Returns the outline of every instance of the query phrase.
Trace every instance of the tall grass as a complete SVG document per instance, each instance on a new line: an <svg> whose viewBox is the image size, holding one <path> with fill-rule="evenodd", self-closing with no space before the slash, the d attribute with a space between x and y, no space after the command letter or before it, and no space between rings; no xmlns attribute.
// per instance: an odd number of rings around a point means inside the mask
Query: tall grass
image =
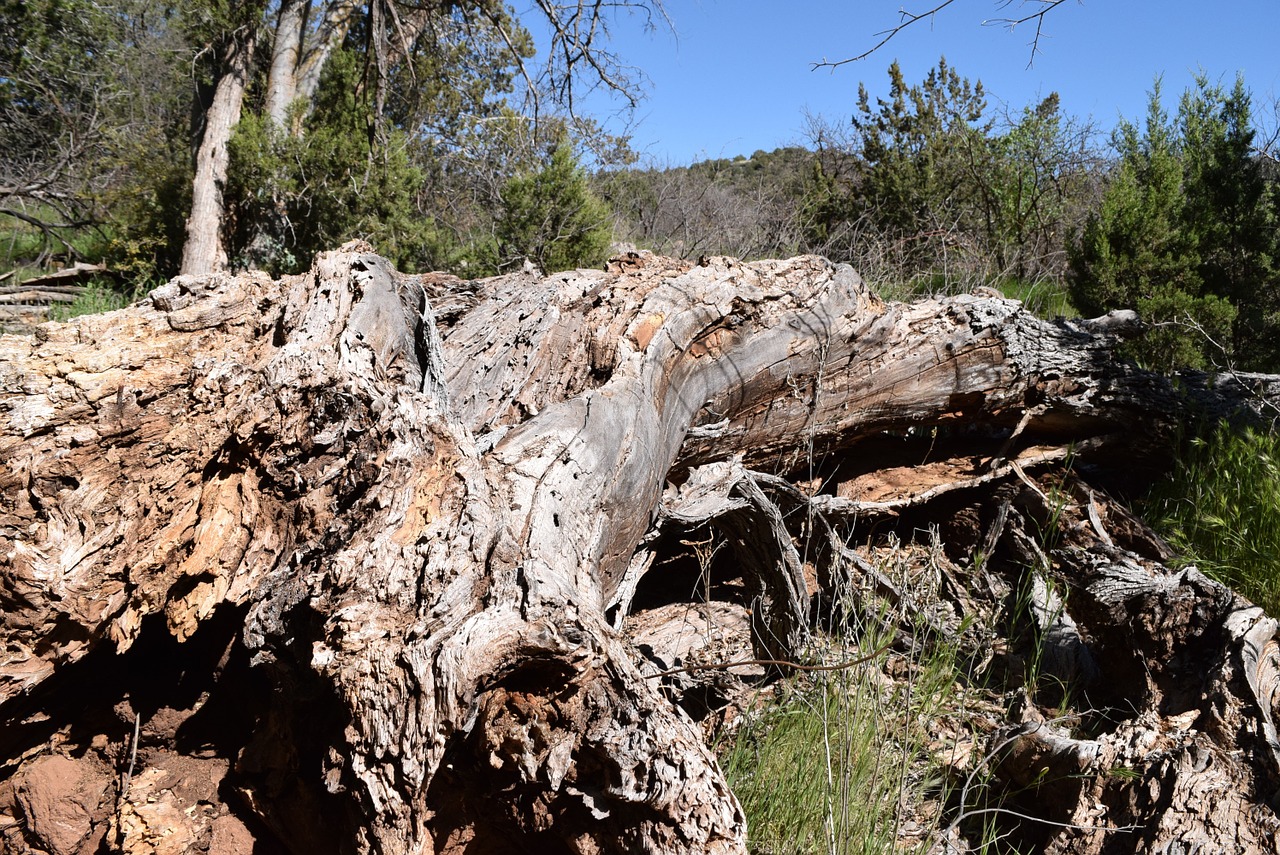
<svg viewBox="0 0 1280 855"><path fill-rule="evenodd" d="M812 853L839 855L904 852L903 824L909 814L929 799L926 792L940 790L940 771L931 760L930 745L937 738L930 725L945 710L954 710L956 691L956 650L940 646L907 666L909 677L891 682L882 673L888 653L852 669L828 673L792 686L782 700L742 726L720 753L727 777L747 816L751 851L760 855L798 855ZM928 845L931 829L915 825L911 829L921 851Z"/></svg>
<svg viewBox="0 0 1280 855"><path fill-rule="evenodd" d="M1056 279L1042 278L1032 280L1013 277L985 277L951 278L941 275L922 275L906 281L891 278L880 280L868 279L882 298L891 301L910 302L920 298L969 293L978 288L993 288L1008 298L1020 301L1028 311L1040 318L1050 320L1059 317L1077 317L1080 313L1071 302L1066 284Z"/></svg>
<svg viewBox="0 0 1280 855"><path fill-rule="evenodd" d="M1148 518L1172 546L1206 573L1227 584L1275 616L1280 615L1280 434L1249 429L1234 429L1224 424L1205 436L1192 439L1169 480L1155 487L1148 501Z"/></svg>

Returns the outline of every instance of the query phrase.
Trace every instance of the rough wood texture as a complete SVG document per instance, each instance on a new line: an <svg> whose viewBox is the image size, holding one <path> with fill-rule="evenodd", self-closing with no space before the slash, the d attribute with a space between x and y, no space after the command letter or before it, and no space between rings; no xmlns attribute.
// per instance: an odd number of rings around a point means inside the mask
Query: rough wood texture
<svg viewBox="0 0 1280 855"><path fill-rule="evenodd" d="M185 227L181 273L189 275L213 273L227 268L228 259L222 228L225 211L223 194L229 163L229 141L238 121L253 62L255 43L253 33L242 39L234 36L229 39L222 56L222 72L215 87L212 99L203 117L203 126L196 152L190 212Z"/></svg>
<svg viewBox="0 0 1280 855"><path fill-rule="evenodd" d="M1070 440L1092 456L1160 454L1187 399L1168 382L1113 362L1107 335L1034 319L1012 301L970 296L886 306L847 268L812 257L747 264L634 257L603 270L469 282L399 275L365 246L318 256L311 274L272 281L262 275L179 277L134 308L0 340L0 707L9 725L0 741L0 832L11 851L93 851L101 840L127 851L259 851L462 852L744 852L744 819L694 721L662 691L652 659L673 644L653 559L673 533L711 527L728 541L743 578L738 602L703 609L750 630L755 651L777 660L797 656L827 587L866 569L839 533L851 520L919 512L943 497L1006 490L988 551L1030 549L1017 537L1036 500L1007 494ZM1130 709L1177 717L1200 695L1179 686L1180 650L1200 651L1203 724L1158 762L1134 747L1026 749L1022 765L1134 762L1179 794L1171 800L1120 786L1103 794L1115 818L1156 823L1143 839L1153 849L1185 830L1206 755L1218 762L1252 820L1237 833L1241 851L1275 832L1262 781L1275 775L1275 624L1190 570L1177 577L1116 548L1054 557L1054 572L1072 573L1063 644L1087 644ZM913 485L866 497L866 478L891 467L886 442L924 428L947 448ZM1204 400L1252 399L1205 381ZM1042 598L1046 627L1065 627L1053 600ZM1055 851L1100 851L1054 836ZM945 619L918 609L916 625L938 627ZM878 596L910 597L868 576ZM1071 817L1095 810L1081 788Z"/></svg>

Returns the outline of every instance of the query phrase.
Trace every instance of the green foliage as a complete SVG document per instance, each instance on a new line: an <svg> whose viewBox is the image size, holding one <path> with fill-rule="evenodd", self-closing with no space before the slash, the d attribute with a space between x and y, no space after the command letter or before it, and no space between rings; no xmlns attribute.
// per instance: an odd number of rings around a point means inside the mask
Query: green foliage
<svg viewBox="0 0 1280 855"><path fill-rule="evenodd" d="M1061 317L1077 317L1080 313L1072 302L1068 289L1058 280L1048 277L1035 280L1018 279L1010 277L996 281L994 285L1005 297L1022 302L1025 308L1040 318L1051 320Z"/></svg>
<svg viewBox="0 0 1280 855"><path fill-rule="evenodd" d="M861 661L851 667L811 673L782 685L783 693L757 714L747 716L717 748L725 774L746 815L750 851L757 853L895 853L913 850L904 841L914 836L924 851L940 814L925 802L946 801L946 779L937 724L943 717L962 732L964 678L957 635L944 638L925 632L906 656L890 652L888 643L902 615L888 601L877 605L853 584L835 593L842 618L833 622L815 645L830 663ZM879 570L911 593L914 603L929 601L939 593L928 573L919 573L921 562L932 562L942 554L936 539L930 547L894 544L877 561ZM919 821L913 833L903 833L908 821Z"/></svg>
<svg viewBox="0 0 1280 855"><path fill-rule="evenodd" d="M104 258L113 269L129 277L161 279L177 273L179 267L185 234L185 221L190 208L192 169L189 155L181 141L184 135L175 129L149 128L142 138L127 141L120 151L120 169L134 176L129 185L111 188L104 196L104 202L111 215L109 232L110 238Z"/></svg>
<svg viewBox="0 0 1280 855"><path fill-rule="evenodd" d="M546 272L603 264L612 235L611 218L607 207L594 193L567 140L562 140L552 150L544 166L537 171L514 177L506 183L502 197L502 208L495 227L499 268L505 268L526 258Z"/></svg>
<svg viewBox="0 0 1280 855"><path fill-rule="evenodd" d="M55 143L71 129L81 129L77 120L84 111L93 109L100 99L99 71L91 60L108 48L107 40L112 30L107 15L99 4L82 0L0 0L0 113L6 121L0 122L0 140L3 144L6 160L38 155L41 148Z"/></svg>
<svg viewBox="0 0 1280 855"><path fill-rule="evenodd" d="M95 279L90 281L79 295L71 303L61 304L56 303L50 308L49 319L55 321L66 321L79 316L97 314L124 308L135 302L155 287L154 282L144 280L129 288L124 288L113 282Z"/></svg>
<svg viewBox="0 0 1280 855"><path fill-rule="evenodd" d="M258 47L241 123L233 140L224 235L233 266L261 266L278 273L303 268L313 253L355 237L367 238L405 268L470 265L470 271L492 270L497 256L492 234L503 182L538 159L535 149L512 154L490 144L489 120L505 111L519 63L533 55L533 39L502 3L454 2L430 11L430 21L408 45L394 40L386 67L374 61L368 7L358 4L343 42L326 63L315 103L298 103L286 128L274 128L263 116L274 6L213 0L174 5L148 0L115 0L107 5L78 0L0 1L0 137L0 151L0 188L37 183L10 173L14 164L59 167L59 157L40 163L35 155L74 153L74 186L58 177L57 198L76 202L49 215L49 222L81 221L103 229L106 260L131 273L150 276L176 273L190 200L193 138L200 134L200 106L211 98L226 40L256 32ZM61 230L38 232L40 257L70 252Z"/></svg>
<svg viewBox="0 0 1280 855"><path fill-rule="evenodd" d="M880 658L855 670L835 672L810 684L797 685L785 698L742 726L720 751L724 772L746 815L752 853L897 853L900 807L921 800L926 788L937 785L938 779L915 768L934 736L925 725L955 700L957 668L955 650L942 646L912 666L913 677L888 692L874 673L884 665Z"/></svg>
<svg viewBox="0 0 1280 855"><path fill-rule="evenodd" d="M345 49L336 52L327 65L314 108L304 121L304 133L294 134L272 125L269 118L251 112L242 118L231 141L228 195L231 225L229 247L236 265L261 267L275 272L295 272L309 265L313 254L356 238L367 238L388 258L409 268L431 252L429 248L438 238L431 219L417 216L416 196L425 179L424 171L413 161L407 133L395 127L386 131L383 144L371 143L368 111L359 98L363 61L358 52Z"/></svg>
<svg viewBox="0 0 1280 855"><path fill-rule="evenodd" d="M818 243L840 231L841 224L856 224L899 246L904 263L910 270L927 270L956 245L951 238L961 228L972 196L972 163L991 125L984 116L987 104L981 83L970 83L942 58L921 85L908 86L897 62L889 68L890 94L872 104L865 85L858 86L858 109L852 119L852 142L835 144L855 156L839 168L818 167L805 206L809 243Z"/></svg>
<svg viewBox="0 0 1280 855"><path fill-rule="evenodd" d="M1230 92L1200 76L1195 88L1184 93L1179 112L1183 138L1184 187L1186 195L1185 224L1196 240L1199 256L1198 270L1206 291L1229 301L1238 308L1230 342L1239 365L1260 370L1280 368L1280 272L1276 267L1278 247L1276 196L1267 188L1260 159L1255 156L1250 96L1239 76Z"/></svg>
<svg viewBox="0 0 1280 855"><path fill-rule="evenodd" d="M426 28L409 56L390 70L384 117L391 126L404 130L415 140L423 157L439 157L443 151L460 142L480 119L500 115L506 107L504 96L512 91L518 62L531 58L535 51L532 37L504 5L470 0L446 5L437 15L436 25ZM348 42L350 50L363 43L364 34L358 30Z"/></svg>
<svg viewBox="0 0 1280 855"><path fill-rule="evenodd" d="M1054 92L1034 107L1025 107L1016 122L987 138L986 161L975 165L973 178L978 197L982 236L999 269L1022 279L1056 271L1056 261L1062 254L1064 224L1073 216L1072 200L1087 197L1088 186L1083 165L1089 158L1085 145L1088 132L1061 115L1059 96Z"/></svg>
<svg viewBox="0 0 1280 855"><path fill-rule="evenodd" d="M55 255L67 258L77 257L76 235L98 212L86 189L102 171L107 148L102 126L105 117L114 114L111 94L104 91L101 64L93 60L107 53L115 28L110 16L99 4L80 0L0 0L0 228L21 232L34 225L37 243L24 253L27 259L43 263Z"/></svg>
<svg viewBox="0 0 1280 855"><path fill-rule="evenodd" d="M881 232L906 242L916 257L926 258L946 244L935 239L966 219L971 190L972 165L991 125L984 117L986 102L982 85L961 77L943 58L920 85L908 86L896 61L889 69L890 91L888 99L877 99L873 108L866 87L860 84L857 109L852 121L862 157L854 181L858 192L843 199L850 209L842 214L851 219L865 218Z"/></svg>
<svg viewBox="0 0 1280 855"><path fill-rule="evenodd" d="M942 59L921 84L908 85L896 63L889 69L890 95L873 102L862 86L850 136L829 126L818 127L818 163L812 171L800 213L810 248L852 262L877 279L895 280L911 289L921 287L916 280L947 279L946 290L992 283L1005 276L1027 281L1060 275L1063 233L1089 195L1088 128L1063 117L1055 93L1013 118L990 119L982 83L971 83Z"/></svg>
<svg viewBox="0 0 1280 855"><path fill-rule="evenodd" d="M1249 96L1239 78L1230 94L1202 78L1183 97L1176 122L1170 120L1161 105L1159 83L1152 91L1144 130L1123 121L1113 139L1121 158L1097 212L1091 216L1070 251L1073 299L1085 312L1098 313L1117 308L1135 308L1155 328L1136 348L1132 354L1154 368L1198 367L1232 356L1253 368L1277 364L1280 298L1272 261L1276 248L1274 203L1252 151L1253 130L1249 127Z"/></svg>
<svg viewBox="0 0 1280 855"><path fill-rule="evenodd" d="M1155 488L1148 500L1146 517L1186 559L1264 608L1271 616L1280 615L1280 436L1274 432L1235 429L1225 423L1205 435L1191 439L1184 454L1177 459L1170 479Z"/></svg>

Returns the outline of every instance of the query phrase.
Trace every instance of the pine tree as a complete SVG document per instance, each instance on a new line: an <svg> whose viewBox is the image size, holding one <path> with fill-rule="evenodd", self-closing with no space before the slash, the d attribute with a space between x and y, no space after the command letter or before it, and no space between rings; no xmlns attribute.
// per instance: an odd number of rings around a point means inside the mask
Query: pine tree
<svg viewBox="0 0 1280 855"><path fill-rule="evenodd" d="M1239 76L1230 92L1200 76L1194 88L1184 93L1179 112L1183 138L1184 186L1187 200L1183 220L1199 251L1199 272L1205 292L1222 296L1244 311L1237 314L1231 337L1236 362L1243 366L1261 369L1280 366L1280 287L1275 266L1277 245L1275 207L1254 148L1255 131L1251 124L1251 98Z"/></svg>
<svg viewBox="0 0 1280 855"><path fill-rule="evenodd" d="M579 165L567 140L562 139L551 152L542 170L512 178L504 187L502 212L496 227L500 256L499 267L508 267L526 258L545 271L555 271L599 264L605 260L612 234L608 207L591 191L585 171Z"/></svg>
<svg viewBox="0 0 1280 855"><path fill-rule="evenodd" d="M1230 94L1202 77L1182 98L1176 122L1171 122L1161 105L1158 81L1150 96L1146 127L1141 134L1133 123L1122 123L1113 141L1121 157L1098 211L1091 216L1071 252L1073 300L1086 313L1135 307L1154 328L1135 348L1133 354L1154 367L1168 369L1229 361L1248 368L1274 367L1280 351L1276 334L1280 329L1280 303L1273 263L1276 250L1275 205L1253 154L1249 96L1239 78Z"/></svg>

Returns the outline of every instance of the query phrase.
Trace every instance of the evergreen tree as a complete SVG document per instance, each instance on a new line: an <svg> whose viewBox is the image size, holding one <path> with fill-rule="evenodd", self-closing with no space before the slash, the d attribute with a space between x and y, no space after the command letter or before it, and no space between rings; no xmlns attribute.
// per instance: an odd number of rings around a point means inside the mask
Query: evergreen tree
<svg viewBox="0 0 1280 855"><path fill-rule="evenodd" d="M1087 313L1134 307L1154 328L1135 348L1133 354L1157 368L1200 367L1227 357L1253 368L1275 365L1276 287L1272 264L1275 248L1274 205L1251 149L1253 131L1249 128L1249 97L1240 79L1230 94L1202 78L1183 97L1175 124L1161 107L1159 83L1151 93L1144 132L1124 121L1113 138L1120 158L1099 210L1089 218L1078 241L1071 248L1071 286L1076 305Z"/></svg>
<svg viewBox="0 0 1280 855"><path fill-rule="evenodd" d="M567 140L562 139L551 152L544 166L538 171L512 178L504 188L501 214L496 227L500 268L506 268L526 258L546 272L600 264L604 262L612 235L609 209L594 193Z"/></svg>
<svg viewBox="0 0 1280 855"><path fill-rule="evenodd" d="M425 174L411 159L406 133L395 127L386 128L383 144L371 145L367 114L359 99L362 56L346 48L337 51L327 64L313 109L302 123L303 133L294 135L273 124L267 116L255 112L242 118L232 139L228 207L232 214L229 241L234 267L259 267L276 272L294 272L309 265L313 254L358 237L371 240L386 257L408 268L421 258L423 245L434 237L431 220L415 216L415 198Z"/></svg>
<svg viewBox="0 0 1280 855"><path fill-rule="evenodd" d="M991 124L983 119L986 103L982 82L969 83L941 58L921 85L908 86L896 61L889 69L890 91L888 99L877 99L874 108L864 85L859 87L858 109L852 122L861 144L861 174L858 179L860 192L853 198L855 216L864 216L886 232L912 240L965 225L967 203L972 184L968 181L974 148L980 148Z"/></svg>
<svg viewBox="0 0 1280 855"><path fill-rule="evenodd" d="M817 141L819 152L800 210L809 246L909 282L923 276L931 287L1009 277L1036 277L1056 273L1061 264L1063 222L1071 215L1073 194L1079 194L1086 165L1080 163L1088 131L1061 116L1056 94L1023 111L1019 118L999 123L988 117L984 87L963 77L942 58L921 84L908 86L897 63L889 67L889 97L873 100L862 85L848 138L838 129L820 125Z"/></svg>
<svg viewBox="0 0 1280 855"><path fill-rule="evenodd" d="M1206 293L1218 295L1238 307L1231 339L1237 363L1250 368L1273 369L1280 366L1280 281L1275 266L1277 247L1275 204L1254 149L1255 131L1251 124L1251 98L1239 76L1230 92L1200 76L1195 87L1183 94L1179 112L1183 138L1183 161L1186 202L1183 220L1199 251L1198 270Z"/></svg>

